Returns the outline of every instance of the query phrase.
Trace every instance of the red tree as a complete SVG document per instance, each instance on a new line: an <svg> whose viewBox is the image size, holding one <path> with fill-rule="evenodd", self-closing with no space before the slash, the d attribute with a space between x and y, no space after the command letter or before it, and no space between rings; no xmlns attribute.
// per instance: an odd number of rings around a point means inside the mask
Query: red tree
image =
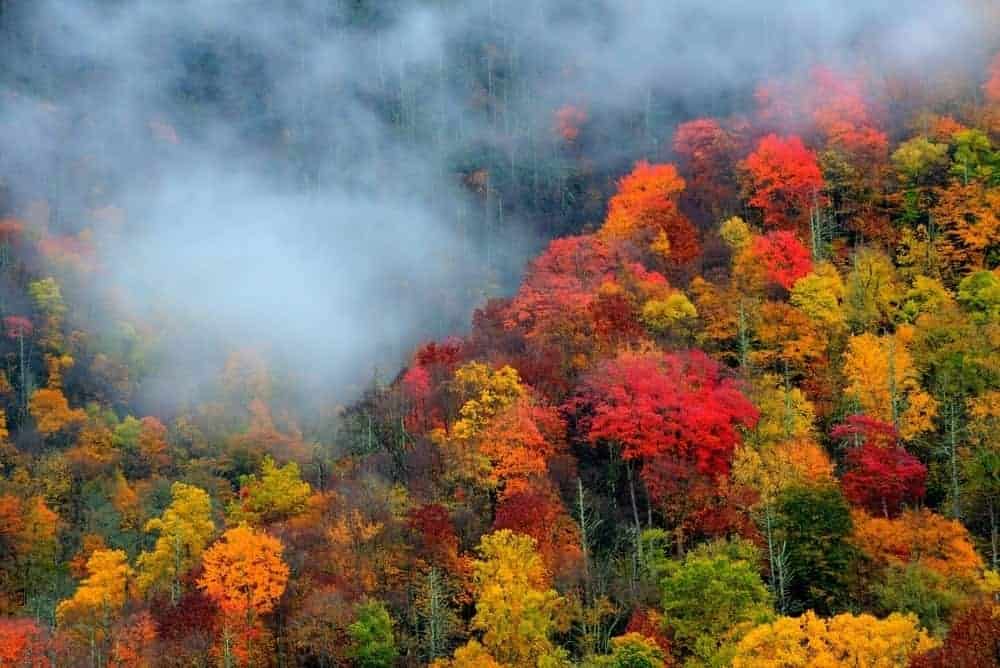
<svg viewBox="0 0 1000 668"><path fill-rule="evenodd" d="M815 206L825 205L824 180L814 152L806 148L798 135L785 138L770 134L761 139L755 152L751 153L742 164L750 194L749 203L762 211L765 225L778 228L807 231L810 211Z"/></svg>
<svg viewBox="0 0 1000 668"><path fill-rule="evenodd" d="M737 192L732 170L735 159L736 146L733 137L715 119L701 118L680 124L674 134L673 149L680 158L688 183L686 195L702 212L717 219L721 216L727 204L735 199Z"/></svg>
<svg viewBox="0 0 1000 668"><path fill-rule="evenodd" d="M993 610L993 606L988 603L982 603L967 610L953 622L942 646L915 657L911 660L910 668L994 668L1000 665L1000 618Z"/></svg>
<svg viewBox="0 0 1000 668"><path fill-rule="evenodd" d="M41 668L51 665L45 653L46 648L45 635L43 631L34 620L25 618L0 618L0 666L24 666L32 668Z"/></svg>
<svg viewBox="0 0 1000 668"><path fill-rule="evenodd" d="M918 459L897 445L882 447L871 442L867 442L859 448L852 449L847 456L848 471L842 476L842 486L846 497L853 503L873 513L881 513L888 517L897 515L902 509L903 504L916 502L924 496L927 469Z"/></svg>
<svg viewBox="0 0 1000 668"><path fill-rule="evenodd" d="M811 253L799 240L794 233L784 230L777 230L755 238L752 247L753 255L763 264L768 280L790 290L795 281L809 273L812 269Z"/></svg>
<svg viewBox="0 0 1000 668"><path fill-rule="evenodd" d="M724 377L719 365L702 351L694 351L666 354L644 354L624 353L600 366L584 380L581 399L575 404L583 409L581 424L589 441L595 444L602 441L618 444L625 460L644 459L665 455L692 462L701 473L712 475L728 473L733 450L739 441L738 426L749 427L756 423L758 413L734 380Z"/></svg>

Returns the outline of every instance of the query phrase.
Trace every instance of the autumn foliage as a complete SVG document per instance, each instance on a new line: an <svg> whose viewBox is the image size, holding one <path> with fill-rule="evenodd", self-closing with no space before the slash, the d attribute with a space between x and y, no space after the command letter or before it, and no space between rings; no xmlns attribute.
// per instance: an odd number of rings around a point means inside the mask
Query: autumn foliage
<svg viewBox="0 0 1000 668"><path fill-rule="evenodd" d="M745 176L745 186L749 193L748 204L760 210L765 226L808 234L810 213L825 204L824 182L815 153L809 150L798 136L782 137L772 134L762 138L754 151L742 163Z"/></svg>

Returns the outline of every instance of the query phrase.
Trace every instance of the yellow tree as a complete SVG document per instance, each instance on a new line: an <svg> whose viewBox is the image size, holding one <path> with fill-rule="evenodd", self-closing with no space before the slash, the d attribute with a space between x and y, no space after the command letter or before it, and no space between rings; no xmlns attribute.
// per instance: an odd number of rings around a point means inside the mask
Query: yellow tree
<svg viewBox="0 0 1000 668"><path fill-rule="evenodd" d="M516 666L535 666L546 660L554 660L561 655L549 636L558 628L557 617L566 602L550 587L550 579L532 538L505 529L483 536L479 546L480 559L474 563L474 587L476 598L476 612L471 623L473 629L482 633L483 652L479 652L475 640L455 653L456 665L469 665L465 658L486 654L500 664Z"/></svg>
<svg viewBox="0 0 1000 668"><path fill-rule="evenodd" d="M94 665L102 665L103 647L109 635L112 623L126 602L128 583L133 574L124 551L103 549L93 552L87 562L87 576L81 583L72 597L59 603L56 610L56 618L59 626L70 629L72 634L90 645Z"/></svg>
<svg viewBox="0 0 1000 668"><path fill-rule="evenodd" d="M280 468L269 455L262 460L260 476L252 475L243 478L240 500L234 502L229 511L232 518L237 521L247 521L253 524L269 523L291 518L306 510L307 501L312 493L310 485L301 479L300 470L297 463L290 462Z"/></svg>
<svg viewBox="0 0 1000 668"><path fill-rule="evenodd" d="M975 181L965 185L958 183L940 191L937 205L932 212L935 221L940 227L942 232L937 243L937 251L948 264L952 274L960 276L970 271L984 268L990 251L1000 243L1000 188L988 188L981 182Z"/></svg>
<svg viewBox="0 0 1000 668"><path fill-rule="evenodd" d="M811 610L799 617L782 617L771 623L762 625L749 632L739 644L732 664L733 668L780 668L852 666L858 668L897 668L908 665L910 657L933 648L939 644L918 626L916 616L895 613L884 619L878 619L868 614L856 615L846 613L827 619L819 618Z"/></svg>
<svg viewBox="0 0 1000 668"><path fill-rule="evenodd" d="M180 577L197 564L215 529L211 514L211 501L209 495L200 488L176 481L171 488L172 501L160 517L151 520L144 525L146 532L159 534L153 549L140 555L137 562L139 574L136 581L141 592L160 589L169 589L172 604L176 604L181 594Z"/></svg>
<svg viewBox="0 0 1000 668"><path fill-rule="evenodd" d="M469 439L476 435L492 417L525 394L525 389L516 370L507 365L495 371L487 365L479 362L471 362L455 370L453 385L457 393L466 399L459 411L460 418L453 424L453 432L456 438Z"/></svg>
<svg viewBox="0 0 1000 668"><path fill-rule="evenodd" d="M922 389L918 382L918 374L906 345L905 328L900 328L901 334L877 337L869 333L851 337L845 354L843 371L847 381L846 392L857 400L865 414L896 426L903 439L910 440L918 434L932 429L937 407L934 399Z"/></svg>
<svg viewBox="0 0 1000 668"><path fill-rule="evenodd" d="M845 323L845 317L843 303L845 295L845 288L838 270L829 263L825 262L817 265L811 273L797 280L792 287L790 301L813 321L834 332L841 330Z"/></svg>

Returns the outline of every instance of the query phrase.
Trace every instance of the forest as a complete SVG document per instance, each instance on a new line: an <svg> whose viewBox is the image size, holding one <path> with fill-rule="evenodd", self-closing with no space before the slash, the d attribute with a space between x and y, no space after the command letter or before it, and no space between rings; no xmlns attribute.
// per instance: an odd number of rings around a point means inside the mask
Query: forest
<svg viewBox="0 0 1000 668"><path fill-rule="evenodd" d="M129 1L100 0L89 17L73 2L0 0L0 251L0 666L15 668L279 667L588 668L1000 667L1000 12L988 2L963 4L992 40L931 66L881 54L878 29L851 44L859 59L820 53L786 68L755 64L727 88L708 76L704 91L641 81L636 98L609 105L567 56L532 47L515 3L482 4L431 58L406 65L390 39L413 7L461 14L451 2L251 2L303 55L330 41L392 54L323 88L297 57L275 66L270 41L226 23L149 45L150 59L174 59L167 85L110 49L63 47L62 37L99 19L114 46L145 35ZM609 5L592 15L553 2L544 20L586 24L632 20ZM232 226L202 192L176 183L205 179L240 221ZM254 163L241 185L224 174L242 161ZM392 238L435 247L403 252ZM347 204L341 190L380 204ZM279 102L295 71L294 101Z"/></svg>

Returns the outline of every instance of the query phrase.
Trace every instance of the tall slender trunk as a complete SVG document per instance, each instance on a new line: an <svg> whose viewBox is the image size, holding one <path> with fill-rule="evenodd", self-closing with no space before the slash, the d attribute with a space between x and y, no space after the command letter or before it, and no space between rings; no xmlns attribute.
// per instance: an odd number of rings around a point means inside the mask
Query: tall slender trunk
<svg viewBox="0 0 1000 668"><path fill-rule="evenodd" d="M640 566L644 563L643 556L641 536L641 525L638 512L632 466L630 461L626 461L626 469L635 528L636 552Z"/></svg>

